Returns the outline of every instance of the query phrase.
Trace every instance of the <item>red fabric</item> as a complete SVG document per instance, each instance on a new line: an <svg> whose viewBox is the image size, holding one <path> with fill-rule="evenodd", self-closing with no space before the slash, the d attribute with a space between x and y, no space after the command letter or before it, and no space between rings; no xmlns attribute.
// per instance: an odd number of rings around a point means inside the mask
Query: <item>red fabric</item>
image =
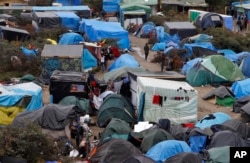
<svg viewBox="0 0 250 163"><path fill-rule="evenodd" d="M160 104L160 100L161 102L160 97L159 95L154 95L153 98L152 103L155 104Z"/></svg>
<svg viewBox="0 0 250 163"><path fill-rule="evenodd" d="M120 55L119 49L116 47L111 47L111 51L114 56L115 57L119 57Z"/></svg>
<svg viewBox="0 0 250 163"><path fill-rule="evenodd" d="M186 123L181 125L184 127L193 128L195 127L195 124L193 123Z"/></svg>
<svg viewBox="0 0 250 163"><path fill-rule="evenodd" d="M90 83L91 87L96 87L96 82L95 81L91 81Z"/></svg>

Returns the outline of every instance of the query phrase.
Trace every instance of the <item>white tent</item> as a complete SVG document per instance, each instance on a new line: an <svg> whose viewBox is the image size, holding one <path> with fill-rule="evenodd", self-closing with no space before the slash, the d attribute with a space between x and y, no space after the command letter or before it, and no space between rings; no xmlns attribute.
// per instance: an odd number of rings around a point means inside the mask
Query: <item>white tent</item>
<svg viewBox="0 0 250 163"><path fill-rule="evenodd" d="M195 122L197 121L198 94L198 92L191 86L187 82L166 80L152 78L142 77L138 77L137 80L138 85L137 86L137 100L138 98L137 105L138 111L140 120L155 122L159 122L159 119L164 119L168 118L172 124L177 124Z"/></svg>

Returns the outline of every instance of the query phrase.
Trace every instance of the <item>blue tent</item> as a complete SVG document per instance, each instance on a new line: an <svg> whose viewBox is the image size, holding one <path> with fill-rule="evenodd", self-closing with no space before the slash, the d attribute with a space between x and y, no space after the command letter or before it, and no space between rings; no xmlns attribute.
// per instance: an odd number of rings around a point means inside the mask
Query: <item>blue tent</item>
<svg viewBox="0 0 250 163"><path fill-rule="evenodd" d="M250 78L250 55L249 55L243 59L239 68L240 68L242 72L246 77Z"/></svg>
<svg viewBox="0 0 250 163"><path fill-rule="evenodd" d="M250 78L247 78L247 79L239 81L236 81L232 84L231 89L237 99L245 97L250 95Z"/></svg>
<svg viewBox="0 0 250 163"><path fill-rule="evenodd" d="M77 6L82 5L82 0L56 0L56 3L60 3L64 6Z"/></svg>
<svg viewBox="0 0 250 163"><path fill-rule="evenodd" d="M193 66L197 63L202 61L202 58L195 58L185 63L182 68L181 71L182 74L186 75Z"/></svg>
<svg viewBox="0 0 250 163"><path fill-rule="evenodd" d="M136 32L135 36L140 37L148 37L149 33L153 30L155 29L155 24L152 22L147 22L143 24Z"/></svg>
<svg viewBox="0 0 250 163"><path fill-rule="evenodd" d="M61 37L58 43L60 45L77 45L81 42L84 41L83 35L82 37L80 34L72 32L68 32L70 33L64 33Z"/></svg>
<svg viewBox="0 0 250 163"><path fill-rule="evenodd" d="M192 49L192 47L199 47L206 48L212 50L216 50L216 49L212 44L211 42L201 42L199 43L195 43L187 44L187 43L183 45L183 46L182 48L187 50L186 56L184 57L191 57L193 52Z"/></svg>
<svg viewBox="0 0 250 163"><path fill-rule="evenodd" d="M179 153L184 152L191 152L191 149L185 141L173 140L166 140L161 142L160 142L155 145L149 149L147 153L146 152L146 156L154 160L158 163L164 162L164 161L173 156L174 156Z"/></svg>
<svg viewBox="0 0 250 163"><path fill-rule="evenodd" d="M195 127L198 127L202 129L209 127L211 127L213 125L217 124L221 124L226 121L231 119L230 115L227 114L222 112L215 112L217 113L209 114L205 116L195 124Z"/></svg>
<svg viewBox="0 0 250 163"><path fill-rule="evenodd" d="M92 42L100 41L104 39L112 39L117 40L118 43L119 41L119 48L124 49L130 49L130 44L128 31L127 31L122 27L120 23L116 22L106 22L102 21L94 20L83 19L79 27L79 31L81 32L85 32L88 39Z"/></svg>
<svg viewBox="0 0 250 163"><path fill-rule="evenodd" d="M82 62L80 63L84 65L81 66L84 70L95 67L97 66L97 59L90 53L88 49L84 49L82 57Z"/></svg>
<svg viewBox="0 0 250 163"><path fill-rule="evenodd" d="M108 71L111 71L121 67L139 67L139 64L133 56L129 54L123 54L118 58L109 66Z"/></svg>
<svg viewBox="0 0 250 163"><path fill-rule="evenodd" d="M62 26L66 28L71 30L78 31L80 23L80 17L75 14L74 12L62 11L60 12L55 12L55 13L59 18L60 16L61 24Z"/></svg>
<svg viewBox="0 0 250 163"><path fill-rule="evenodd" d="M103 0L103 7L102 5L103 10L107 13L112 13L120 11L119 10L119 6L121 5L119 5L121 2L121 0Z"/></svg>

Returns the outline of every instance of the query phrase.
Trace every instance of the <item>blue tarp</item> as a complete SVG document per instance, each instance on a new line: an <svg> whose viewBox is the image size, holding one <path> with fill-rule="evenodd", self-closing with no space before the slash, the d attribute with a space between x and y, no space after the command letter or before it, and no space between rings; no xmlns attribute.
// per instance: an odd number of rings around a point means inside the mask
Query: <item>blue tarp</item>
<svg viewBox="0 0 250 163"><path fill-rule="evenodd" d="M60 45L77 45L81 42L84 41L83 35L82 37L80 34L72 32L69 33L64 33L61 37L58 43Z"/></svg>
<svg viewBox="0 0 250 163"><path fill-rule="evenodd" d="M82 23L80 24L79 31L82 32L86 32L86 35L91 42L102 41L100 40L107 39L113 39L118 41L119 43L119 48L124 49L130 49L130 44L128 31L127 31L122 27L120 23L116 22L106 22L102 21L94 20L83 19Z"/></svg>
<svg viewBox="0 0 250 163"><path fill-rule="evenodd" d="M201 42L199 43L184 44L183 46L183 49L186 49L187 51L185 58L186 57L191 57L193 52L192 49L192 47L199 47L206 48L212 50L216 50L216 49L212 44L211 42Z"/></svg>
<svg viewBox="0 0 250 163"><path fill-rule="evenodd" d="M32 7L32 10L35 11L90 11L90 8L88 6L82 5L80 6L36 6Z"/></svg>
<svg viewBox="0 0 250 163"><path fill-rule="evenodd" d="M32 97L30 102L28 106L26 108L27 111L36 110L42 107L43 103L42 102L42 88L38 85L32 82L26 82L28 83L24 83L8 86L0 86L0 91L2 92L0 95L0 106L12 106L16 104L20 100L24 97L26 96L30 96Z"/></svg>
<svg viewBox="0 0 250 163"><path fill-rule="evenodd" d="M236 81L232 84L231 89L235 96L236 99L237 97L237 99L245 97L250 95L250 78L247 79L239 81Z"/></svg>
<svg viewBox="0 0 250 163"><path fill-rule="evenodd" d="M139 64L133 56L129 54L123 54L118 58L109 66L108 71L111 71L121 67L139 67Z"/></svg>
<svg viewBox="0 0 250 163"><path fill-rule="evenodd" d="M82 5L82 0L56 0L56 3L60 3L64 6L77 6Z"/></svg>
<svg viewBox="0 0 250 163"><path fill-rule="evenodd" d="M118 12L119 11L119 7L121 2L121 0L103 0L103 6L102 7L105 12L108 13Z"/></svg>
<svg viewBox="0 0 250 163"><path fill-rule="evenodd" d="M82 62L80 62L84 65L80 66L84 68L84 70L98 66L97 65L97 59L90 53L88 49L84 49L82 57Z"/></svg>
<svg viewBox="0 0 250 163"><path fill-rule="evenodd" d="M202 58L195 58L191 60L190 60L184 64L181 70L181 73L185 75L186 75L193 66L197 63L202 61Z"/></svg>
<svg viewBox="0 0 250 163"><path fill-rule="evenodd" d="M66 28L71 30L78 31L80 23L80 17L78 16L73 12L55 12L55 13L59 18L60 16L61 24L62 26Z"/></svg>
<svg viewBox="0 0 250 163"><path fill-rule="evenodd" d="M166 140L158 143L149 149L147 153L146 154L147 157L149 157L154 160L158 163L162 163L169 158L179 153L184 152L191 152L191 148L189 146L185 141L173 140Z"/></svg>
<svg viewBox="0 0 250 163"><path fill-rule="evenodd" d="M148 22L144 23L141 27L142 28L139 28L135 35L135 36L139 37L144 36L148 36L151 31L155 29L155 24L152 22Z"/></svg>
<svg viewBox="0 0 250 163"><path fill-rule="evenodd" d="M165 42L161 42L159 43L155 43L151 49L153 51L163 51L165 49L166 45L166 43Z"/></svg>
<svg viewBox="0 0 250 163"><path fill-rule="evenodd" d="M216 52L219 54L221 54L225 56L225 58L226 58L235 63L238 63L239 59L237 55L235 54L237 53L230 49L221 49Z"/></svg>
<svg viewBox="0 0 250 163"><path fill-rule="evenodd" d="M227 114L222 112L215 112L217 113L209 114L205 116L199 121L195 124L195 127L200 127L198 128L204 129L208 127L212 127L210 126L217 124L221 124L226 121L231 119L230 115Z"/></svg>

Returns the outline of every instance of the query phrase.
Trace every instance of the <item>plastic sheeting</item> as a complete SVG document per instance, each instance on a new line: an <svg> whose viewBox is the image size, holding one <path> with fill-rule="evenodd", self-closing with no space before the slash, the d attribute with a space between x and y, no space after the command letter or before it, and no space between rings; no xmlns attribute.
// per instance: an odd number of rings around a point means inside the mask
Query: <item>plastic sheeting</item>
<svg viewBox="0 0 250 163"><path fill-rule="evenodd" d="M71 30L78 31L80 23L80 17L75 14L74 12L55 12L56 15L59 16L61 21L60 22L62 26L66 28Z"/></svg>
<svg viewBox="0 0 250 163"><path fill-rule="evenodd" d="M26 108L27 111L34 110L36 110L42 107L42 88L38 85L32 82L27 82L29 83L24 83L13 85L8 86L0 85L0 91L2 92L0 95L0 106L12 106L16 104L18 102L25 96L31 96L32 98L30 102Z"/></svg>

